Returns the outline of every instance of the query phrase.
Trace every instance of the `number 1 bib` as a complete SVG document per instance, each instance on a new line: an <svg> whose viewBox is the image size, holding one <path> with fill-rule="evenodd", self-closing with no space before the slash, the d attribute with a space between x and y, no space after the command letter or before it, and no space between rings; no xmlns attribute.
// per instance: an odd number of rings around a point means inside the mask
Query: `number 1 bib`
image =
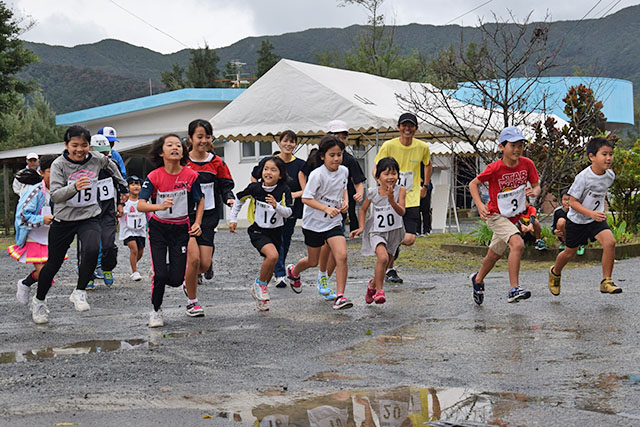
<svg viewBox="0 0 640 427"><path fill-rule="evenodd" d="M525 204L526 198L525 191L526 185L524 184L513 190L498 193L497 198L497 202L500 214L508 218L513 217L523 212L526 208Z"/></svg>
<svg viewBox="0 0 640 427"><path fill-rule="evenodd" d="M402 228L403 224L402 216L401 218L390 204L385 206L373 206L373 232L385 232L397 229Z"/></svg>
<svg viewBox="0 0 640 427"><path fill-rule="evenodd" d="M264 228L276 228L284 225L284 218L278 214L273 206L267 203L261 201L255 200L255 222L259 227Z"/></svg>
<svg viewBox="0 0 640 427"><path fill-rule="evenodd" d="M157 192L156 201L157 204L162 204L165 199L172 198L173 200L173 206L167 209L155 211L153 215L163 219L177 219L186 217L188 213L188 198L186 189L169 192Z"/></svg>

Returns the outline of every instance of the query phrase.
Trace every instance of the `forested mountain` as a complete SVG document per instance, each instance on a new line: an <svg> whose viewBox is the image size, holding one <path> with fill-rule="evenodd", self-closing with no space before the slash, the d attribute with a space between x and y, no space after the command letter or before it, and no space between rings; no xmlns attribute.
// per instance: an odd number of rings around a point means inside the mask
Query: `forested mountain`
<svg viewBox="0 0 640 427"><path fill-rule="evenodd" d="M160 73L171 68L175 62L185 67L189 59L189 51L185 50L166 55L116 40L104 40L97 43L70 48L27 42L27 46L41 58L40 63L32 65L23 73L23 77L31 77L39 83L47 100L58 113L62 113L143 96L149 94L149 79L151 79L154 93L161 92ZM593 20L553 22L549 34L549 41L563 44L558 60L561 65L553 71L553 75L571 75L578 69L587 74L628 79L633 82L636 95L640 92L640 6L632 6L604 18ZM261 41L267 39L273 44L275 53L281 57L312 63L317 61L317 54L329 51L344 53L355 47L355 38L366 27L355 25L342 29L332 28L314 29L274 36L249 37L216 51L221 58L218 67L223 70L225 62L236 59L246 63L245 71L253 72ZM476 40L479 34L473 27L441 26L411 24L396 27L394 40L403 53L419 51L430 57L443 48L459 43L462 30L466 42Z"/></svg>

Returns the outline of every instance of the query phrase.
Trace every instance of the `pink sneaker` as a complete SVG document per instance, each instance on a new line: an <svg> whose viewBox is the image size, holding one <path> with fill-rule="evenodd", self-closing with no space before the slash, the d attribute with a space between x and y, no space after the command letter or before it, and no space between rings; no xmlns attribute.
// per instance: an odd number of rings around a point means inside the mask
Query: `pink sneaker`
<svg viewBox="0 0 640 427"><path fill-rule="evenodd" d="M300 275L294 276L293 271L295 266L293 264L289 264L286 269L288 280L289 278L289 283L292 290L294 292L298 294L302 292L302 287L300 279Z"/></svg>
<svg viewBox="0 0 640 427"><path fill-rule="evenodd" d="M374 295L376 294L376 290L373 286L372 287L374 278L371 278L368 284L368 285L365 297L365 301L368 305L374 302Z"/></svg>
<svg viewBox="0 0 640 427"><path fill-rule="evenodd" d="M373 297L373 301L377 304L382 304L386 302L386 296L384 290L380 289L382 290L378 290Z"/></svg>

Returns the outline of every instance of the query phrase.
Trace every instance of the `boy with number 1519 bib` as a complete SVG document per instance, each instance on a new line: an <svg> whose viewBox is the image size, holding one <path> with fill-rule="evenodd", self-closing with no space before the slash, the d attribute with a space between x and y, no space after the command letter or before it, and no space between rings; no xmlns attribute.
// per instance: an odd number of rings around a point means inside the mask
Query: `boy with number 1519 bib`
<svg viewBox="0 0 640 427"><path fill-rule="evenodd" d="M479 271L471 275L474 300L477 304L482 304L484 295L484 279L509 246L508 266L510 287L507 300L513 302L529 298L531 293L519 287L519 274L520 262L524 247L524 242L516 225L526 209L526 196L536 196L540 193L539 176L533 161L521 155L526 141L519 128L513 126L503 129L499 137L499 146L503 158L488 165L485 170L470 182L469 189L481 217L493 232L493 236L487 254ZM488 182L490 200L487 205L482 202L479 191L479 185Z"/></svg>

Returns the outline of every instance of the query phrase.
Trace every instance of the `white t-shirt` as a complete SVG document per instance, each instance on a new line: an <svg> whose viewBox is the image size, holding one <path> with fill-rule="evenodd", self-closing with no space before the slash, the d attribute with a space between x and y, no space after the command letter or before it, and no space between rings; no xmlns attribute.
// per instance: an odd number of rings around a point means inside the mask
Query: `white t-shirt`
<svg viewBox="0 0 640 427"><path fill-rule="evenodd" d="M605 206L605 197L609 188L615 179L615 174L611 169L607 169L603 175L599 175L595 174L590 166L580 172L575 178L573 183L568 191L569 195L576 198L584 207L590 210L596 210L604 212ZM591 218L581 214L570 207L567 217L571 222L579 224L585 224L595 221Z"/></svg>
<svg viewBox="0 0 640 427"><path fill-rule="evenodd" d="M145 213L139 212L137 208L139 200L133 201L127 200L123 208L123 214L120 220L120 230L119 239L124 240L129 237L136 236L146 237L146 231L147 219Z"/></svg>
<svg viewBox="0 0 640 427"><path fill-rule="evenodd" d="M348 177L348 169L344 166L340 165L338 169L334 172L329 171L324 164L311 172L307 184L303 193L302 198L312 198L324 205L334 207L340 209L342 206L344 191L347 187ZM302 221L302 228L317 232L324 232L342 224L342 215L339 214L332 218L324 212L305 205Z"/></svg>

